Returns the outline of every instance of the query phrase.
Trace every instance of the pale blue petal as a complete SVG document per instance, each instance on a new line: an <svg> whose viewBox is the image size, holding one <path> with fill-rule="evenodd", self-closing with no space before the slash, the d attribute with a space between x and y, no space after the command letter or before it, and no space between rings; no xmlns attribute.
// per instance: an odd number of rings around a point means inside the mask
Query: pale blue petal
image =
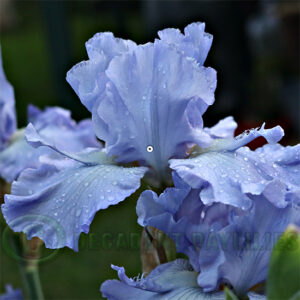
<svg viewBox="0 0 300 300"><path fill-rule="evenodd" d="M245 147L239 148L239 146L244 144L259 136L263 136L270 142L275 142L281 138L282 131L280 127L276 127L272 129L265 129L253 130L236 138L220 139L216 139L212 146L207 149L202 150L196 157L189 159L171 159L170 164L171 168L175 170L180 177L194 189L201 189L200 194L201 200L206 204L217 202L228 204L245 209L249 208L252 204L248 194L258 195L263 193L272 202L282 206L286 205L285 198L285 194L289 184L285 176L279 176L279 172L276 170L281 168L274 163L274 158L270 152L269 162L263 161L263 154L258 150L254 152ZM292 171L293 165L288 165L286 169ZM283 149L282 153L288 150ZM294 168L299 169L299 165Z"/></svg>
<svg viewBox="0 0 300 300"><path fill-rule="evenodd" d="M293 190L293 186L300 187L300 144L293 146L283 146L278 144L272 145L266 145L257 149L255 152L255 154L251 153L253 155L259 155L261 164L272 164L272 175L277 178L284 178L286 183L288 181L289 188Z"/></svg>
<svg viewBox="0 0 300 300"><path fill-rule="evenodd" d="M129 196L139 187L140 181L146 170L145 168L125 168L114 165L107 158L104 152L95 151L87 155L82 154L90 160L91 164L87 165L67 160L65 167L59 170L53 165L42 165L37 169L28 169L22 172L18 180L12 184L11 194L5 196L5 202L2 206L2 212L9 226L16 232L23 231L29 239L36 236L42 239L48 248L60 248L66 246L78 251L78 240L81 232L87 233L96 212L101 209L105 209L111 205L115 205Z"/></svg>
<svg viewBox="0 0 300 300"><path fill-rule="evenodd" d="M201 272L198 278L199 285L206 291L212 291L216 289L220 283L228 283L232 285L237 295L241 297L245 296L251 287L266 280L270 256L274 245L281 234L290 223L300 224L300 215L296 208L291 204L284 208L279 208L275 206L262 196L254 196L253 199L254 204L250 213L234 217L230 225L216 233L216 238L218 239L219 255L215 255L215 260L206 261L205 256L211 250L204 247L200 250L199 259ZM219 260L221 254L225 259Z"/></svg>
<svg viewBox="0 0 300 300"><path fill-rule="evenodd" d="M56 107L52 108L48 108L43 112L32 106L29 107L29 117L38 129L41 136L49 141L62 151L78 152L88 147L94 147L101 148L101 144L97 140L93 132L93 126L91 120L85 120L78 123L71 119L69 111ZM44 155L53 155L55 152L48 148L42 147L35 149L29 145L24 138L24 130L20 130L15 133L9 144L4 150L0 152L0 174L6 181L11 182L17 178L21 171L27 168L35 168L39 166L39 158Z"/></svg>
<svg viewBox="0 0 300 300"><path fill-rule="evenodd" d="M109 32L98 33L86 43L86 47L88 54L90 60L81 62L73 67L67 74L67 80L74 90L84 105L85 105L91 112L96 100L100 98L105 86L107 79L105 72L110 62L114 57L127 52L135 47L135 43L129 40L126 40L115 38L113 34Z"/></svg>
<svg viewBox="0 0 300 300"><path fill-rule="evenodd" d="M126 276L124 268L113 266L114 269L118 271L118 276L121 281L115 280L108 280L101 285L101 291L103 296L110 300L134 299L149 300L159 299L186 300L190 299L194 300L225 299L224 294L222 293L204 294L197 285L197 273L193 271L187 261L179 258L178 260L158 266L147 277L134 280Z"/></svg>
<svg viewBox="0 0 300 300"><path fill-rule="evenodd" d="M193 58L201 65L203 65L206 58L211 47L213 36L205 32L205 23L196 22L198 23L193 23L185 27L183 35L180 30L171 28L157 32L161 40L175 46L177 50L181 52L185 56Z"/></svg>
<svg viewBox="0 0 300 300"><path fill-rule="evenodd" d="M6 293L1 295L0 296L0 300L23 300L23 298L22 293L20 289L13 289L10 285L6 285Z"/></svg>
<svg viewBox="0 0 300 300"><path fill-rule="evenodd" d="M117 156L120 162L140 161L155 168L160 173L164 173L170 157L185 157L188 143L196 143L207 147L211 142L210 136L204 132L201 123L195 124L195 112L200 120L204 110L213 103L216 80L214 70L198 66L194 61L189 60L160 41L157 41L153 44L148 44L138 47L133 51L113 59L110 64L106 73L110 81L107 83L105 95L98 101L93 110L93 117L97 136L106 142L108 154ZM154 151L146 151L150 145ZM189 106L198 107L196 111Z"/></svg>
<svg viewBox="0 0 300 300"><path fill-rule="evenodd" d="M192 190L184 184L175 183L175 188L171 188L167 189L159 196L155 193L151 191L144 191L140 196L138 200L137 207L138 223L142 226L152 226L163 231L173 239L176 245L177 251L186 254L189 258L195 270L200 271L198 259L199 253L195 244L211 230L217 230L229 224L230 214L239 211L223 204L214 204L210 206L205 206L199 196L199 190Z"/></svg>
<svg viewBox="0 0 300 300"><path fill-rule="evenodd" d="M180 187L168 189L158 197L155 193L148 191L143 192L138 200L137 209L139 223L143 226L152 226L163 231L174 240L178 251L187 255L191 264L196 271L200 272L198 283L202 288L204 292L216 291L221 283L226 283L233 286L239 296L244 297L250 289L257 284L266 280L269 258L273 247L280 235L290 223L299 224L300 220L299 210L300 196L299 190L295 192L286 191L285 196L287 204L283 207L274 204L263 195L257 196L249 196L252 203L251 207L245 211L226 205L215 203L208 206L204 205L199 196L200 190L188 190L183 183ZM246 244L245 238L251 239Z"/></svg>
<svg viewBox="0 0 300 300"><path fill-rule="evenodd" d="M16 132L12 139L10 143L4 150L0 152L0 176L6 180L7 182L11 182L16 179L21 172L26 168L31 167L33 168L38 167L39 162L38 159L40 155L45 155L49 153L48 149L42 148L37 152L34 148L29 145L24 138L24 129Z"/></svg>
<svg viewBox="0 0 300 300"><path fill-rule="evenodd" d="M234 138L216 139L213 145L209 148L203 151L234 151L241 147L246 145L255 139L259 137L264 137L269 144L274 144L281 140L284 135L283 129L279 126L269 129L265 129L265 123L259 128L248 130Z"/></svg>
<svg viewBox="0 0 300 300"><path fill-rule="evenodd" d="M217 124L210 128L204 128L205 131L211 135L211 137L216 138L232 138L234 137L234 133L237 127L237 123L234 121L233 117L229 116L231 117L227 117L224 119L220 120Z"/></svg>
<svg viewBox="0 0 300 300"><path fill-rule="evenodd" d="M86 47L88 55L91 60L96 59L100 57L105 57L106 61L106 68L111 60L115 57L123 54L129 51L134 49L137 45L132 41L114 37L113 33L109 32L102 33L97 33L90 39L86 43Z"/></svg>
<svg viewBox="0 0 300 300"><path fill-rule="evenodd" d="M3 68L1 52L1 47L0 50L0 106L0 151L5 147L12 134L16 131L16 123L15 102L14 93L13 88L6 78Z"/></svg>

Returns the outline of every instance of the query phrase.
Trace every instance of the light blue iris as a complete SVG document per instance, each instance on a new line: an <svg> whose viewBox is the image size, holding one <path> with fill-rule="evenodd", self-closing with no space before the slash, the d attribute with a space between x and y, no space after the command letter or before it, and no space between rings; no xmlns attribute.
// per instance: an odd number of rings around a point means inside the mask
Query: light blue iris
<svg viewBox="0 0 300 300"><path fill-rule="evenodd" d="M138 46L133 42L115 38L111 33L96 34L86 45L89 57L89 61L78 64L68 72L67 79L74 89L83 103L92 113L93 124L96 135L105 142L106 149L87 149L78 153L78 149L68 149L66 141L62 134L52 135L48 125L44 132L35 122L27 127L25 136L31 146L53 150L57 152L56 157L42 156L43 164L36 169L25 170L13 185L11 195L6 195L2 210L7 223L16 231L26 232L29 238L36 235L45 241L47 247L54 248L66 246L78 250L78 239L81 232L88 232L89 225L97 211L122 201L139 188L140 182L148 167L158 184L166 183L169 177L168 160L173 157L179 158L186 157L188 148L196 143L203 147L209 146L215 138L203 129L202 115L213 102L216 83L216 74L213 69L202 67L210 47L212 37L204 32L204 24L196 23L186 27L184 35L177 31L166 30L159 33L160 39L154 42ZM124 167L115 163L139 162L140 167ZM52 120L54 127L58 120Z"/></svg>
<svg viewBox="0 0 300 300"><path fill-rule="evenodd" d="M204 292L213 292L218 290L220 284L228 284L232 286L238 296L245 297L251 288L266 280L270 255L275 242L290 223L300 225L299 203L300 199L299 188L293 188L289 190L285 188L286 178L282 177L282 185L277 180L278 188L273 193L280 193L283 199L271 197L268 186L259 194L245 193L251 202L251 207L246 210L222 203L215 202L205 205L201 197L201 191L205 188L205 184L198 189L192 189L174 173L175 188L169 188L158 197L153 191L146 191L142 193L137 205L138 222L143 226L153 226L167 233L176 243L177 251L186 254L195 271L200 272L197 279L198 284ZM289 157L289 151L282 148L281 152L282 162ZM293 165L286 167L286 171L293 172Z"/></svg>

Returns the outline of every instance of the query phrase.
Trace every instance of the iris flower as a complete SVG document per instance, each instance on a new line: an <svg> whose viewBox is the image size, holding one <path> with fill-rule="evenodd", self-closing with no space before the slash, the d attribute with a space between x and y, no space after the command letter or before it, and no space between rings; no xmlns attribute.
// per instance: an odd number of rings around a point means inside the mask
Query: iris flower
<svg viewBox="0 0 300 300"><path fill-rule="evenodd" d="M300 225L299 205L300 201L300 189L296 187L289 189L284 188L286 179L293 180L291 176L287 177L282 174L297 173L293 171L296 165L298 170L300 165L296 163L295 154L299 152L299 146L292 148L284 149L283 147L277 148L278 154L271 146L273 152L272 160L280 159L281 165L278 171L281 175L282 180L274 179L277 185L268 185L260 194L248 192L244 195L251 201L251 205L247 210L216 201L205 205L202 199L202 191L206 189L205 183L198 189L192 189L187 183L183 181L174 172L174 179L175 187L167 189L159 196L151 191L146 191L141 194L137 205L138 221L141 226L153 226L167 233L176 243L177 251L186 254L194 271L198 272L197 283L203 292L216 293L222 285L230 285L239 297L246 297L251 290L266 280L270 256L274 244L290 223ZM270 161L270 145L268 145L251 153L266 153L265 159ZM299 180L294 176L295 181L299 185ZM249 153L247 157L252 157ZM277 193L281 194L275 197Z"/></svg>
<svg viewBox="0 0 300 300"><path fill-rule="evenodd" d="M5 203L2 207L3 214L8 224L13 230L25 232L29 238L36 236L44 240L46 247L52 248L69 247L78 251L78 239L81 232L87 233L91 222L96 212L124 200L139 188L141 179L147 170L157 184L166 184L170 177L168 162L170 158L185 158L191 145L197 144L203 147L209 146L214 139L203 129L202 114L214 101L214 92L216 85L216 73L213 69L202 66L212 43L212 36L204 32L204 23L195 23L186 27L184 35L175 29L169 29L159 32L159 38L152 43L138 46L133 42L115 38L111 33L99 33L86 43L89 60L76 65L67 73L67 79L83 103L91 111L94 130L97 137L105 142L105 149L87 149L80 153L63 149L48 137L42 135L42 131L33 123L28 126L25 133L27 141L34 147L49 147L61 155L61 159L49 159L37 169L26 169L12 185L11 195L5 195ZM58 134L57 138L64 144L63 137Z"/></svg>

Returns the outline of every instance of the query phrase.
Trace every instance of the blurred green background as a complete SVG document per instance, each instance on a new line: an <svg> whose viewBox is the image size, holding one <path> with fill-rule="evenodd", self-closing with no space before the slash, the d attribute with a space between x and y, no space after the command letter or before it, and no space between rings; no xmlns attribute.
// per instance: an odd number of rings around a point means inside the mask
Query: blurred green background
<svg viewBox="0 0 300 300"><path fill-rule="evenodd" d="M216 94L216 102L204 116L205 125L210 126L228 115L233 115L239 124L238 132L261 125L265 121L269 127L278 123L286 130L286 137L282 143L295 144L299 139L299 3L295 1L119 1L22 1L0 0L0 37L4 67L7 77L14 87L15 91L19 127L25 126L27 105L31 103L40 107L59 105L71 110L75 119L79 120L89 115L65 80L66 72L76 63L87 59L84 43L97 32L106 31L113 31L115 36L134 40L138 43L144 43L155 38L157 30L167 27L183 28L191 22L196 21L206 22L206 31L214 35L214 42L205 65L214 67L218 73L218 86ZM110 264L123 265L130 276L135 276L142 272L137 239L142 230L136 223L135 205L136 195L117 206L98 213L91 226L90 235L81 235L81 249L78 254L63 248L51 259L40 265L41 279L46 299L102 299L99 291L100 283L109 278L116 278L116 273L110 269ZM15 287L23 287L16 262L2 246L1 248L0 293L4 291L5 284L10 283ZM6 227L3 217L0 222L2 234ZM255 147L262 143L260 139L251 146ZM103 241L108 237L111 244Z"/></svg>

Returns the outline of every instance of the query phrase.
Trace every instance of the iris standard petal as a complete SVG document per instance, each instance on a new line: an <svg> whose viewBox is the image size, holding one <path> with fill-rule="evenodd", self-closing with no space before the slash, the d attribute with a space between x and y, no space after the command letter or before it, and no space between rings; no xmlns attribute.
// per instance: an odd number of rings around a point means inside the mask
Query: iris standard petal
<svg viewBox="0 0 300 300"><path fill-rule="evenodd" d="M159 36L161 40L175 46L177 50L181 52L185 56L193 58L201 65L203 65L206 58L211 47L213 36L205 32L205 23L197 22L186 26L184 30L184 34L181 33L180 30L171 28L162 30L158 32L158 36Z"/></svg>
<svg viewBox="0 0 300 300"><path fill-rule="evenodd" d="M13 88L6 78L3 68L1 52L1 47L0 50L0 106L0 151L5 147L12 134L16 131L16 123L15 102L14 93Z"/></svg>
<svg viewBox="0 0 300 300"><path fill-rule="evenodd" d="M2 212L9 226L16 232L23 231L29 239L36 236L42 239L48 248L60 248L65 246L78 251L78 240L81 232L87 233L96 212L101 209L105 209L111 205L115 205L129 196L140 186L140 181L146 170L145 168L127 168L116 166L102 151L96 150L88 154L82 154L86 160L85 164L66 160L65 165L58 171L57 166L44 164L37 169L26 169L12 185L11 195L5 195L5 202L2 206Z"/></svg>
<svg viewBox="0 0 300 300"><path fill-rule="evenodd" d="M101 291L103 296L110 300L115 299L121 300L124 299L152 299L172 299L176 300L183 299L205 300L214 299L225 299L223 293L204 294L197 284L197 273L193 271L191 267L187 261L182 259L174 260L176 261L157 266L147 277L134 280L126 276L124 268L120 267L112 266L116 271L117 269L120 281L116 280L108 280L101 285Z"/></svg>
<svg viewBox="0 0 300 300"><path fill-rule="evenodd" d="M251 200L248 194L258 195L277 185L279 193L274 194L269 198L274 202L284 202L284 196L287 185L285 177L275 176L275 172L273 163L265 164L261 162L261 158L258 152L254 152L245 147L239 148L241 146L259 136L263 136L270 142L276 143L282 136L282 131L280 127L276 127L271 129L265 129L253 130L236 138L220 139L216 139L212 146L207 149L203 149L201 153L196 154L196 157L189 159L171 159L170 164L171 168L175 170L180 177L194 189L201 189L200 194L201 200L206 204L217 202L227 204L246 209L251 206Z"/></svg>
<svg viewBox="0 0 300 300"><path fill-rule="evenodd" d="M161 41L137 47L134 51L114 58L111 62L106 73L109 79L105 94L93 108L93 119L97 136L106 142L109 155L116 155L121 162L139 161L151 166L160 173L164 173L169 158L174 156L179 157L185 157L188 143L197 143L207 147L211 142L211 138L203 131L202 126L193 122L196 112L199 120L202 118L202 114L214 100L214 92L216 83L215 70L208 68L200 67L193 61L188 59ZM197 109L191 110L190 105Z"/></svg>
<svg viewBox="0 0 300 300"><path fill-rule="evenodd" d="M84 105L91 111L96 100L100 97L104 90L107 79L105 72L111 60L116 56L120 55L129 51L137 45L133 41L116 38L111 32L105 32L103 33L98 33L88 41L86 43L86 47L89 58L89 60L80 63L74 66L67 74L67 80L74 90Z"/></svg>

